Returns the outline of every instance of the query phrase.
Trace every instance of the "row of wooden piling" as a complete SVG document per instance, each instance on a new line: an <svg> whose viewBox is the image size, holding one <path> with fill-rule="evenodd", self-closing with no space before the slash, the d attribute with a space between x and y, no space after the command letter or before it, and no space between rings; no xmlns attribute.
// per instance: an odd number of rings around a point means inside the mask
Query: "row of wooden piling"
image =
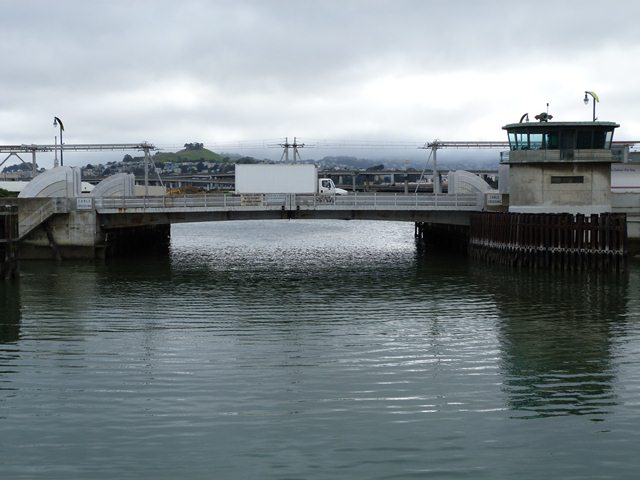
<svg viewBox="0 0 640 480"><path fill-rule="evenodd" d="M582 270L621 271L626 268L627 250L627 238L626 215L609 213L586 215L558 214L493 213L472 214L469 235L468 251L471 258L519 267L526 267L568 270Z"/></svg>
<svg viewBox="0 0 640 480"><path fill-rule="evenodd" d="M16 206L0 206L0 280L11 279L17 277L17 268L18 258L17 251L18 229L18 211Z"/></svg>

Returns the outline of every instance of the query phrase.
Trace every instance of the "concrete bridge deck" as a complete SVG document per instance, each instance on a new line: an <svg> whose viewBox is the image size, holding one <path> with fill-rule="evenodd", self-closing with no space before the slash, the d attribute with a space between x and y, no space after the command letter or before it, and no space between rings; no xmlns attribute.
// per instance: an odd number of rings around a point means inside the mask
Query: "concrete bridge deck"
<svg viewBox="0 0 640 480"><path fill-rule="evenodd" d="M442 223L468 225L470 213L484 210L485 199L483 194L365 194L357 193L344 196L305 195L293 194L253 195L193 195L174 197L125 197L95 198L93 207L98 214L101 227L107 229L143 225L230 220L307 218L305 219L345 219L419 221L429 221L437 217Z"/></svg>
<svg viewBox="0 0 640 480"><path fill-rule="evenodd" d="M342 196L283 194L247 195L230 194L144 197L95 197L88 195L65 198L12 198L11 203L18 205L20 254L24 258L84 258L102 255L107 247L117 241L119 245L162 242L168 236L170 224L176 223L268 219L326 219L424 222L469 227L472 212L484 211L487 198L486 194L430 194L359 193Z"/></svg>

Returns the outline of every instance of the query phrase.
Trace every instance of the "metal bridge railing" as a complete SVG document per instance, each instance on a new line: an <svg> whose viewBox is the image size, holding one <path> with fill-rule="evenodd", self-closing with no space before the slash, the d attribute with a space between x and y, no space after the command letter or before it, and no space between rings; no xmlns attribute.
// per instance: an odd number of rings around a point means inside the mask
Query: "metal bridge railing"
<svg viewBox="0 0 640 480"><path fill-rule="evenodd" d="M426 210L449 209L481 210L484 202L482 194L404 194L357 193L343 196L286 194L234 195L195 195L155 197L106 197L94 199L97 212L112 210L122 211L128 209L180 210L203 209L221 210L256 209L268 210L273 209L320 209L324 210L363 209L395 209L402 210L413 209Z"/></svg>

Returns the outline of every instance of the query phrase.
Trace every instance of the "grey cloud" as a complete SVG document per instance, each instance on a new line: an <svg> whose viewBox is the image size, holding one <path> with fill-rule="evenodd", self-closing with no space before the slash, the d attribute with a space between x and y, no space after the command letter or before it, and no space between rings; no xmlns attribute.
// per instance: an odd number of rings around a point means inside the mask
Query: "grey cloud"
<svg viewBox="0 0 640 480"><path fill-rule="evenodd" d="M507 82L522 81L522 105L547 92L537 92L536 78L513 77L512 72L521 70L546 81L544 88L555 88L547 95L570 89L562 82L574 81L577 94L585 88L611 89L612 97L628 100L635 87L622 79L636 74L635 67L619 63L625 52L640 48L634 32L640 5L633 1L613 1L605 7L592 0L558 2L378 0L167 1L108 1L60 0L56 2L0 0L2 23L0 54L8 67L0 80L0 119L6 119L0 132L1 142L36 141L52 132L39 128L53 113L68 117L77 137L87 141L136 139L176 142L178 135L238 132L249 137L293 134L281 130L298 129L321 136L326 132L358 133L365 129L382 136L448 131L450 136L471 125L470 116L483 117L486 108L522 110L514 104ZM459 88L479 92L473 96L467 92L429 91L430 96L451 97L450 108L402 97L385 111L362 92L372 81L385 76L426 78L439 72L460 77ZM180 105L181 96L170 89L173 84L196 90L201 103ZM502 73L504 85L473 84L476 72ZM573 65L584 78L555 78L557 65ZM611 66L597 64L607 52L621 52ZM487 90L503 92L504 100L479 98ZM455 96L468 95L464 105L456 105ZM517 115L503 110L502 117ZM605 69L619 69L616 76ZM380 93L393 97L397 92Z"/></svg>

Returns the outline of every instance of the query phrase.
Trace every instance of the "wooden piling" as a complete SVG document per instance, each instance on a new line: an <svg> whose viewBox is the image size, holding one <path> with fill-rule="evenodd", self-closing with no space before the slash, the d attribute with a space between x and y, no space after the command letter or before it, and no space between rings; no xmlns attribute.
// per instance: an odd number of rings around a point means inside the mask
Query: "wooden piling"
<svg viewBox="0 0 640 480"><path fill-rule="evenodd" d="M17 277L17 266L18 258L17 251L18 229L18 211L16 206L7 205L5 206L0 206L0 279L5 280Z"/></svg>
<svg viewBox="0 0 640 480"><path fill-rule="evenodd" d="M627 238L626 215L609 213L589 215L552 214L492 213L480 213L472 215L469 235L468 250L470 256L476 259L518 267L540 268L558 270L579 270L622 271L626 268L627 250Z"/></svg>

